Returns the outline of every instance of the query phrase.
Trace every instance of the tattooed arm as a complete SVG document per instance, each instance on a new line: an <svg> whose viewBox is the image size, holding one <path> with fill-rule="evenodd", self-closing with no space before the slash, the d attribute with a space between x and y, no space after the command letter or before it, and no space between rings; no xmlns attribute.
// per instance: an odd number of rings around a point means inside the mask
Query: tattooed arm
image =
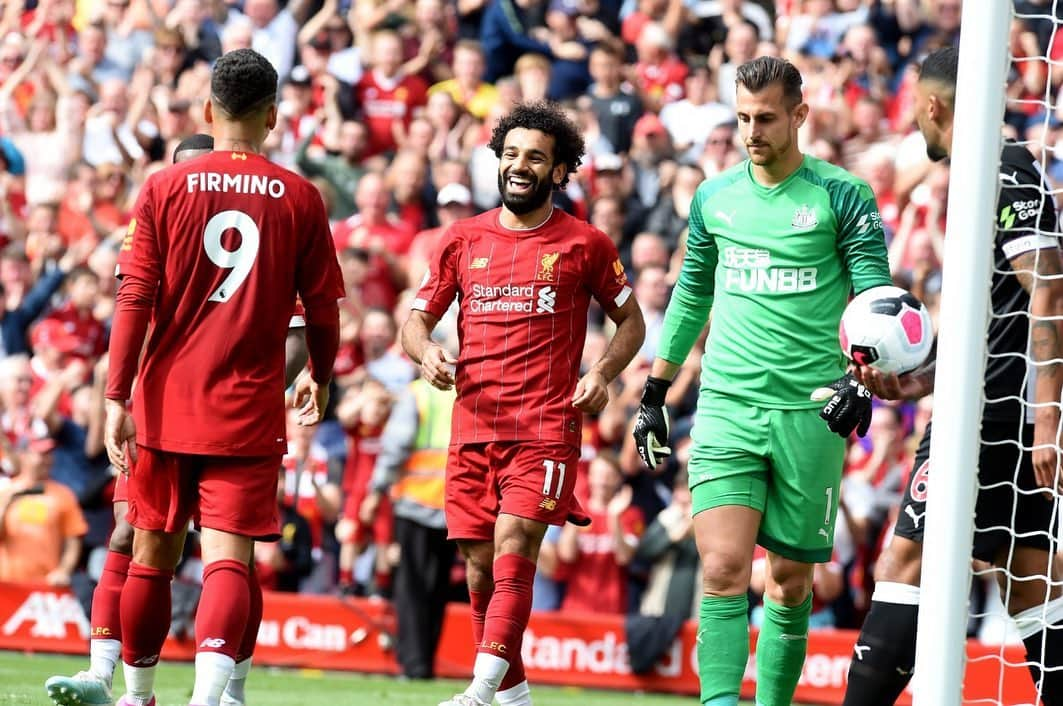
<svg viewBox="0 0 1063 706"><path fill-rule="evenodd" d="M1063 478L1057 478L1058 458L1057 446L1060 442L1060 403L1063 386L1063 261L1059 248L1043 248L1023 253L1011 259L1012 269L1030 296L1030 340L1033 363L1036 367L1035 416L1033 463L1036 479L1042 487L1063 489Z"/></svg>

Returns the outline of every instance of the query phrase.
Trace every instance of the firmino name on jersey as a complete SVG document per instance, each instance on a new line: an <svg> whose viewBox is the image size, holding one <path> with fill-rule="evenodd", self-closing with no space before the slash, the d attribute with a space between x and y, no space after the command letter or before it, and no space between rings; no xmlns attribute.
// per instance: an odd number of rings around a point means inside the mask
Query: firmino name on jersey
<svg viewBox="0 0 1063 706"><path fill-rule="evenodd" d="M285 193L285 185L281 180L260 175L240 174L224 174L213 172L193 172L186 175L187 192L215 192L270 196L276 199L282 198Z"/></svg>

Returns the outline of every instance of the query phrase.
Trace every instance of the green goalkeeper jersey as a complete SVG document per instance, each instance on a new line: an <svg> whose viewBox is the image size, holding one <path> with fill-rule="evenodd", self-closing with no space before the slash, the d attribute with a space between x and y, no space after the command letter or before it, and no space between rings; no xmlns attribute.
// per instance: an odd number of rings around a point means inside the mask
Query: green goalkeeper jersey
<svg viewBox="0 0 1063 706"><path fill-rule="evenodd" d="M702 391L721 393L762 407L784 409L812 408L823 404L809 400L811 391L843 375L846 363L839 346L838 325L850 293L892 283L880 215L871 187L844 170L806 154L801 166L782 183L767 188L754 180L748 160L699 185L690 207L686 257L666 313L657 356L675 364L684 362L712 310L712 322L702 366Z"/></svg>

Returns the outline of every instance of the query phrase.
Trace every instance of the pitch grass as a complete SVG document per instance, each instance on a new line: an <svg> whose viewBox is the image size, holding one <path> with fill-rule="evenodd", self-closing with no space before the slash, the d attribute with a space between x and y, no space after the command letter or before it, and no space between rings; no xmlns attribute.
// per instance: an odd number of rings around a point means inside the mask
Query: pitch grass
<svg viewBox="0 0 1063 706"><path fill-rule="evenodd" d="M391 677L306 670L291 670L254 667L248 683L248 706L433 706L464 688L464 682L441 680L429 682L403 682ZM87 658L0 651L0 706L53 706L43 687L44 680L55 674L71 675L87 667ZM690 706L697 703L697 698L589 690L569 687L555 688L535 686L535 706ZM191 692L193 670L190 664L164 664L159 670L156 686L159 706L186 706ZM119 686L122 678L116 674Z"/></svg>

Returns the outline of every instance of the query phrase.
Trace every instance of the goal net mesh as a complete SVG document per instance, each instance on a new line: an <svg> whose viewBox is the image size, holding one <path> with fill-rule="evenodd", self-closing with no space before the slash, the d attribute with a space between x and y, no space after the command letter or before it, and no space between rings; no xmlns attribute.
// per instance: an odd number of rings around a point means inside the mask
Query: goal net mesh
<svg viewBox="0 0 1063 706"><path fill-rule="evenodd" d="M968 649L964 704L1038 704L1041 695L1030 676L1031 661L1040 669L1063 670L1060 657L1050 660L1042 640L1040 649L1027 652L1022 639L1063 622L1057 606L1063 601L1052 602L1060 587L1060 574L1051 570L1045 561L1030 563L1027 547L1040 541L1054 564L1059 546L1058 524L1032 527L1024 515L1024 499L1042 497L1053 503L1052 516L1059 518L1059 498L1035 487L1029 480L1030 470L1019 463L988 478L983 470L979 486L980 495L1007 487L1010 505L985 514L979 521L978 533L1006 531L1010 537L996 565L974 561L970 633L979 639L980 650ZM1040 186L1030 187L1021 204L999 202L995 228L1009 228L1009 216L1017 208L1057 211L1057 195L1063 184L1063 0L1016 2L1010 26L999 30L1009 32L1010 69L1007 78L1003 135L1030 150L1042 169ZM1023 420L1014 422L1014 432L1001 440L983 440L983 458L992 455L991 446L1032 451L1035 444L1028 429L1039 406L1034 399L1038 371L1063 361L1038 360L1034 333L1027 343L1025 395L1010 397L1021 405ZM1049 276L1036 274L1042 251L1032 251L1033 266L1022 274L1035 295L1049 284ZM1024 595L1029 601L1032 589L1039 602L1010 619L1004 606ZM1027 227L1025 236L1058 238L1058 225L1047 231L1041 218L1037 227ZM991 318L1016 317L1026 324L1025 312L1003 311L994 305ZM988 364L1019 355L990 350ZM1007 400L986 393L985 404L999 404ZM1006 167L1000 169L1002 187L1009 178ZM999 260L997 274L1011 276L1011 266L1001 273ZM1048 220L1055 225L1059 214L1053 212ZM979 680L983 686L971 688Z"/></svg>

